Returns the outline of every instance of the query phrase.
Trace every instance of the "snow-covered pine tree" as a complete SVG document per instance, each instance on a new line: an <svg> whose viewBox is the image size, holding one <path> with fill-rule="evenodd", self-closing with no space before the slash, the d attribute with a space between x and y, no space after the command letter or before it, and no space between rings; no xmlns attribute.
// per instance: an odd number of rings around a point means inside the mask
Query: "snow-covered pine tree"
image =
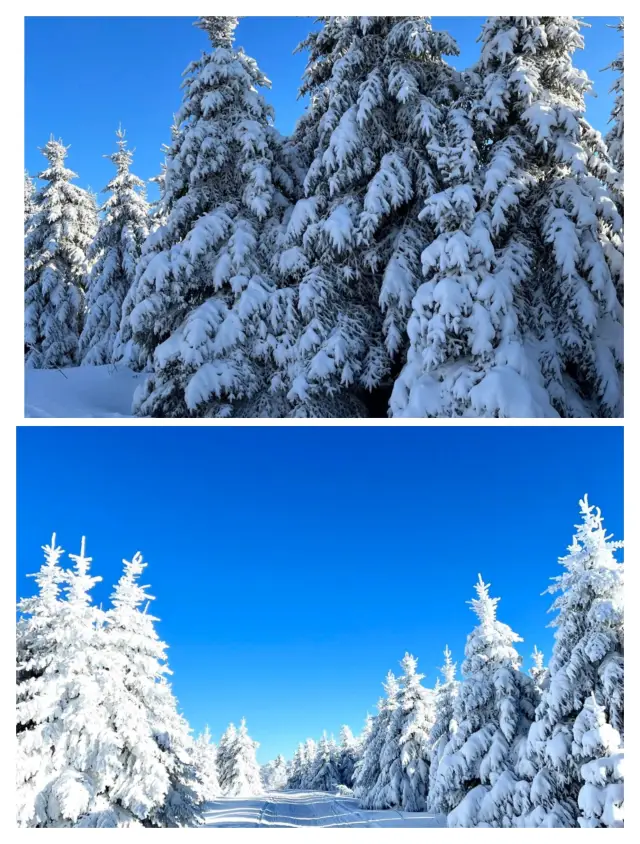
<svg viewBox="0 0 640 844"><path fill-rule="evenodd" d="M322 17L323 29L301 44L311 51L300 93L311 95L311 108L296 131L296 148L310 164L304 183L305 197L296 203L278 259L280 272L297 290L298 324L279 358L287 362L288 395L298 416L385 415L396 360L402 359L406 344L406 320L417 284L420 251L431 236L427 223L417 219L426 198L438 189L438 176L428 144L441 117L441 105L450 98L452 74L441 55L458 53L456 44L447 33L433 31L429 17L349 17Z"/></svg>
<svg viewBox="0 0 640 844"><path fill-rule="evenodd" d="M532 679L520 671L521 659L513 644L522 640L510 627L497 620L496 609L499 599L489 597L488 585L480 577L475 587L478 596L469 603L480 622L467 638L462 669L463 681L460 686L455 713L458 728L445 748L439 764L437 778L439 790L449 789L448 805L454 807L448 814L448 826L453 827L508 827L514 825L513 818L520 809L523 789L527 785L521 783L521 762L526 744L527 733L535 712L535 691Z"/></svg>
<svg viewBox="0 0 640 844"><path fill-rule="evenodd" d="M263 790L260 775L260 767L256 759L256 750L259 744L251 739L247 730L245 718L243 717L239 727L229 745L229 763L227 771L225 794L232 797L249 796L261 794Z"/></svg>
<svg viewBox="0 0 640 844"><path fill-rule="evenodd" d="M330 792L335 790L340 782L340 777L338 768L335 757L335 753L325 731L318 744L312 770L311 769L307 787L311 790Z"/></svg>
<svg viewBox="0 0 640 844"><path fill-rule="evenodd" d="M457 723L455 719L456 704L459 690L459 683L455 678L457 665L452 661L450 649L446 646L444 652L445 661L440 670L444 681L436 686L434 697L435 721L430 733L430 754L428 798L427 803L430 812L446 814L453 806L447 802L447 790L442 788L442 781L438 780L437 775L438 767L447 745L457 730Z"/></svg>
<svg viewBox="0 0 640 844"><path fill-rule="evenodd" d="M253 59L232 45L237 17L200 17L195 25L208 32L212 50L187 67L183 103L176 120L178 127L167 157L163 189L163 206L167 222L148 237L138 269L134 306L130 317L134 341L139 347L141 360L152 359L152 373L134 397L134 410L138 415L167 417L250 415L257 402L263 415L280 415L268 410L271 385L270 299L276 288L270 270L274 241L295 182L286 167L280 137L272 125L272 111L257 89L270 84Z"/></svg>
<svg viewBox="0 0 640 844"><path fill-rule="evenodd" d="M78 176L63 165L69 148L51 137L42 150L50 165L37 176L46 183L37 194L37 211L31 218L31 229L25 238L25 331L26 365L35 368L53 368L77 365L78 361L78 343L84 320L84 294L85 276L88 268L86 252L96 232L97 224L95 210L88 193L70 182Z"/></svg>
<svg viewBox="0 0 640 844"><path fill-rule="evenodd" d="M554 646L548 670L548 685L536 712L536 719L529 732L528 751L533 779L529 795L530 807L524 807L521 819L522 825L537 827L576 827L579 816L578 795L583 783L580 768L602 755L596 750L592 756L584 756L581 744L574 742L574 723L593 694L597 705L603 707L605 720L620 736L624 745L624 566L615 558L615 552L623 546L623 541L613 541L605 530L600 510L590 505L586 496L580 501L581 521L567 555L558 560L565 570L546 591L557 595L550 610L557 612L552 624L556 628Z"/></svg>
<svg viewBox="0 0 640 844"><path fill-rule="evenodd" d="M127 826L136 821L129 812L120 810L107 796L112 781L114 760L118 758L119 740L109 721L110 682L101 635L102 613L91 605L90 591L101 578L89 574L91 559L86 557L84 537L79 555L70 555L74 567L59 574L58 562L62 549L55 547L55 536L50 546L45 546L46 563L37 578L40 589L38 598L19 603L19 610L31 616L27 622L19 624L19 657L29 651L29 659L20 666L17 701L17 791L18 825L31 827ZM57 594L61 582L66 599L60 601ZM29 646L27 632L36 633Z"/></svg>
<svg viewBox="0 0 640 844"><path fill-rule="evenodd" d="M548 678L548 670L544 665L544 655L534 644L534 649L531 656L533 660L533 665L529 670L529 675L533 680L539 695L541 695L547 684Z"/></svg>
<svg viewBox="0 0 640 844"><path fill-rule="evenodd" d="M573 737L576 756L592 759L581 766L581 774L585 783L580 790L578 797L578 803L581 813L578 819L581 828L624 827L624 750L621 745L621 736L606 720L603 706L598 705L593 694L586 702L573 727Z"/></svg>
<svg viewBox="0 0 640 844"><path fill-rule="evenodd" d="M301 788L305 789L310 787L310 783L314 772L318 748L315 740L309 737L304 744L304 763L302 771L301 784Z"/></svg>
<svg viewBox="0 0 640 844"><path fill-rule="evenodd" d="M34 181L25 168L24 175L24 232L26 236L31 229L31 218L37 210L36 193L36 187Z"/></svg>
<svg viewBox="0 0 640 844"><path fill-rule="evenodd" d="M275 759L269 762L261 768L261 779L264 791L268 791L283 790L287 784L288 776L286 761L282 755L278 755Z"/></svg>
<svg viewBox="0 0 640 844"><path fill-rule="evenodd" d="M349 788L352 788L354 784L354 778L355 766L358 760L358 742L348 725L343 725L340 734L339 761L338 760L339 782Z"/></svg>
<svg viewBox="0 0 640 844"><path fill-rule="evenodd" d="M221 738L218 744L216 754L216 764L221 792L226 795L230 782L232 758L232 748L234 744L236 736L236 728L234 724L230 723Z"/></svg>
<svg viewBox="0 0 640 844"><path fill-rule="evenodd" d="M372 801L374 796L374 790L381 770L380 755L385 742L388 727L398 703L399 686L397 678L389 671L383 684L386 696L378 701L378 714L373 721L370 731L363 749L363 754L354 785L354 792L361 808L370 809L374 808Z"/></svg>
<svg viewBox="0 0 640 844"><path fill-rule="evenodd" d="M146 825L167 826L192 826L200 821L198 806L204 786L203 778L196 775L194 762L191 757L194 750L187 723L178 712L176 699L166 678L170 673L166 654L167 646L158 636L155 626L157 619L148 612L149 602L154 599L139 581L146 566L140 553L136 553L131 560L123 560L124 570L111 596L112 606L107 612L104 635L111 680L114 686L111 717L121 742L119 765L109 792L113 801L125 807Z"/></svg>
<svg viewBox="0 0 640 844"><path fill-rule="evenodd" d="M297 747L293 757L291 767L287 781L286 788L291 790L300 789L302 786L302 782L305 760L305 749L304 745L301 741Z"/></svg>
<svg viewBox="0 0 640 844"><path fill-rule="evenodd" d="M211 734L207 724L203 733L198 736L194 743L193 756L193 762L198 774L198 781L195 789L199 803L204 803L212 800L220 794L220 790L216 762L216 746L211 740Z"/></svg>
<svg viewBox="0 0 640 844"><path fill-rule="evenodd" d="M116 359L129 358L131 351L116 348L116 336L119 332L122 319L124 300L133 283L142 245L148 234L149 222L144 182L129 171L134 155L127 147L124 130L120 128L116 131L118 151L108 156L116 168L116 174L103 191L111 194L101 208L102 216L99 222L97 233L88 251L88 256L93 262L87 284L87 315L80 341L80 354L83 365L100 365L109 363Z"/></svg>
<svg viewBox="0 0 640 844"><path fill-rule="evenodd" d="M624 178L624 54L623 49L608 68L614 70L618 75L610 90L615 96L614 104L611 115L611 121L613 125L606 137L610 157L615 168ZM617 27L618 31L624 36L624 20L621 19Z"/></svg>
<svg viewBox="0 0 640 844"><path fill-rule="evenodd" d="M396 707L390 719L380 757L380 772L371 799L371 806L378 809L395 808L415 812L424 811L429 779L429 735L435 719L433 692L424 688L420 682L425 675L417 673L417 659L407 653L400 663L403 670Z"/></svg>
<svg viewBox="0 0 640 844"><path fill-rule="evenodd" d="M622 396L622 219L615 201L615 174L601 136L586 122L584 98L592 83L572 65L572 54L584 45L577 18L557 17L489 17L483 27L481 56L459 101L452 104L436 141L445 189L427 200L422 216L433 226L438 237L422 252L422 266L426 279L415 295L408 331L411 343L406 365L395 385L390 407L394 416L620 416Z"/></svg>

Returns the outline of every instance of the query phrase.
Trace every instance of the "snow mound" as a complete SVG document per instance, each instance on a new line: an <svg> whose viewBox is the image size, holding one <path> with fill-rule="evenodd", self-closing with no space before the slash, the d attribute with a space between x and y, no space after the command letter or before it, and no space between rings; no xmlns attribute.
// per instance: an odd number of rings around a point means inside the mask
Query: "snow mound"
<svg viewBox="0 0 640 844"><path fill-rule="evenodd" d="M57 369L25 369L25 418L98 418L131 417L133 393L144 377L122 366L104 365Z"/></svg>

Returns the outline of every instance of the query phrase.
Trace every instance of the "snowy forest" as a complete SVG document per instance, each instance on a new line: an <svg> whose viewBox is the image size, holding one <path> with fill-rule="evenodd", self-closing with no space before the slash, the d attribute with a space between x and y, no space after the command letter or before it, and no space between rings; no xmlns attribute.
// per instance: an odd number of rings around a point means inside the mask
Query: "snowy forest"
<svg viewBox="0 0 640 844"><path fill-rule="evenodd" d="M470 604L475 625L467 637L460 673L447 646L440 677L432 689L423 685L416 658L408 653L400 660L401 676L387 673L376 715L368 714L359 736L344 725L338 743L331 735L300 742L291 760L281 755L261 768L256 761L256 747L244 719L228 726L215 746L208 728L195 739L168 681L167 645L159 639L149 605L153 599L141 582L146 564L139 552L126 562L107 609L92 604L91 589L101 578L93 574L83 538L79 554L70 554L71 565L63 568L55 534L44 550L44 562L35 577L37 594L19 601L17 629L17 825L27 827L189 827L203 824L212 801L305 790L335 794L359 809L433 816L435 825L454 827L622 827L624 819L624 637L623 564L615 556L623 544L606 533L600 509L580 500L580 520L567 554L558 559L563 571L549 584L555 641L549 663L534 645L531 668L525 670L515 645L523 639L498 617L498 599L479 575Z"/></svg>
<svg viewBox="0 0 640 844"><path fill-rule="evenodd" d="M123 129L118 129L106 202L73 183L77 175L65 166L67 147L53 136L41 149L47 164L35 181L25 172L25 272L24 349L28 391L34 370L82 371L87 378L127 371L135 388L129 413L141 417L277 418L430 417L621 417L623 413L623 262L624 154L623 53L613 57L615 103L606 137L585 120L585 100L592 83L574 64L574 54L585 46L576 17L488 17L479 30L480 60L463 72L447 61L459 53L454 33L433 30L430 17L343 17L324 17L300 46L309 56L299 91L309 101L290 138L276 131L273 111L260 92L271 85L254 60L235 44L236 17L199 17L195 23L209 38L209 47L184 70L182 105L173 120L156 179L161 197L150 205Z"/></svg>

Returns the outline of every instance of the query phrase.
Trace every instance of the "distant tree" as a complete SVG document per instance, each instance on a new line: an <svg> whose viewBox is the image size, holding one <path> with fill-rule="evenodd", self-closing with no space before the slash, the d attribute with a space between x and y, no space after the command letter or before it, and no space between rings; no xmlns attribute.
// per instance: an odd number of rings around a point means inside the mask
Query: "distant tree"
<svg viewBox="0 0 640 844"><path fill-rule="evenodd" d="M194 743L193 760L198 776L198 781L195 789L200 803L214 800L220 793L220 787L218 777L216 761L216 746L211 740L211 734L207 725L204 732L198 736Z"/></svg>
<svg viewBox="0 0 640 844"><path fill-rule="evenodd" d="M239 728L231 740L229 746L229 760L225 792L226 796L248 796L260 794L263 790L260 775L260 768L256 759L256 750L259 744L252 740L248 733L245 719L242 718Z"/></svg>
<svg viewBox="0 0 640 844"><path fill-rule="evenodd" d="M392 672L388 672L383 687L387 696L378 701L378 714L374 719L363 749L363 754L354 785L354 792L362 808L369 809L374 808L375 787L381 772L381 754L385 741L388 728L394 712L398 705L399 686L398 681Z"/></svg>
<svg viewBox="0 0 640 844"><path fill-rule="evenodd" d="M351 789L353 786L354 774L355 768L358 758L358 743L348 725L343 725L341 729L338 767L340 783Z"/></svg>
<svg viewBox="0 0 640 844"><path fill-rule="evenodd" d="M444 785L443 780L438 780L438 768L446 747L457 731L457 723L455 719L456 706L460 683L455 679L456 665L451 658L451 653L447 645L444 651L445 661L440 670L443 680L441 684L437 684L434 695L435 721L430 733L430 761L428 799L428 808L431 812L447 814L454 806L449 800L449 791Z"/></svg>
<svg viewBox="0 0 640 844"><path fill-rule="evenodd" d="M318 744L316 754L311 771L307 787L311 790L324 791L329 792L334 790L340 782L340 778L335 756L328 738L325 731Z"/></svg>
<svg viewBox="0 0 640 844"><path fill-rule="evenodd" d="M230 782L232 765L232 754L236 736L236 729L234 724L230 723L221 738L216 751L216 764L221 792L226 795L230 786Z"/></svg>

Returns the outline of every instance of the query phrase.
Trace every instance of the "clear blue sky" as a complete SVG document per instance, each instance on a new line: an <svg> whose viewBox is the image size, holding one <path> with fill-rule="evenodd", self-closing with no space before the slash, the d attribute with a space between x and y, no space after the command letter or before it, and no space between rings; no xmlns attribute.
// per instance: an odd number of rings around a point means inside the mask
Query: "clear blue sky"
<svg viewBox="0 0 640 844"><path fill-rule="evenodd" d="M67 164L80 175L78 184L100 192L112 177L113 165L101 157L115 150L115 131L120 122L127 131L132 147L136 147L134 172L146 180L160 172L161 145L169 141L172 117L181 103L181 72L209 46L206 34L192 26L193 17L27 17L26 21L25 132L25 166L33 175L42 170L44 161L39 151L52 133L71 147ZM291 52L315 25L310 17L243 17L237 31L237 43L253 56L274 85L266 95L275 108L277 126L283 134L290 133L305 104L296 97L307 56ZM608 90L615 76L611 71L599 72L613 60L621 48L622 38L606 24L616 24L618 17L584 18L592 27L583 31L587 47L574 60L594 81L597 98L589 97L587 115L594 126L605 133L612 103ZM433 17L433 27L447 30L457 39L462 55L450 60L458 69L470 65L479 55L477 40L483 17ZM148 195L154 199L156 188L152 184Z"/></svg>
<svg viewBox="0 0 640 844"><path fill-rule="evenodd" d="M168 642L174 689L190 723L198 732L208 722L216 739L229 722L245 715L263 763L280 752L290 757L298 741L328 730L337 734L343 721L359 731L367 710L373 712L385 674L409 651L418 657L428 685L434 684L447 642L459 664L474 618L468 606L478 571L500 597L499 616L526 639L520 650L529 665L534 642L549 656L553 632L547 628L550 597L540 595L560 569L556 559L565 552L578 519L578 499L586 492L602 508L608 530L622 538L622 429L610 427L368 427L223 427L31 427L18 429L18 597L32 593L33 581L25 575L40 568L42 546L55 530L64 550L76 553L83 533L97 573L105 579L94 592L96 601L105 603L121 571L121 559L140 549L149 563L144 582L150 583L161 636Z"/></svg>

